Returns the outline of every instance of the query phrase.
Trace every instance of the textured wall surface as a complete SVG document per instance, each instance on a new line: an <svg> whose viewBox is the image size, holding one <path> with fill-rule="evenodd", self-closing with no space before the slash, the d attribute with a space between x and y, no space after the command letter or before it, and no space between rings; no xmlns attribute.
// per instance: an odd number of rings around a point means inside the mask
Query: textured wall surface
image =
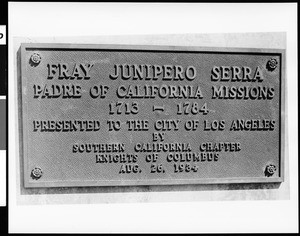
<svg viewBox="0 0 300 236"><path fill-rule="evenodd" d="M285 155L285 181L280 184L215 184L205 185L151 186L127 187L92 187L70 188L56 188L26 189L23 187L22 170L22 161L18 150L16 150L17 164L16 171L19 189L17 190L18 194L18 201L20 204L85 203L131 202L152 202L185 201L220 200L278 200L289 199L289 187L288 154ZM68 38L14 38L14 49L16 54L21 42L44 43L69 43L112 44L161 45L215 47L234 47L257 48L268 48L285 49L286 41L285 33L246 33L244 34L227 34L175 35L129 36L76 37ZM15 62L15 72L18 68ZM285 147L287 144L287 140L285 140ZM17 80L16 72L15 79Z"/></svg>

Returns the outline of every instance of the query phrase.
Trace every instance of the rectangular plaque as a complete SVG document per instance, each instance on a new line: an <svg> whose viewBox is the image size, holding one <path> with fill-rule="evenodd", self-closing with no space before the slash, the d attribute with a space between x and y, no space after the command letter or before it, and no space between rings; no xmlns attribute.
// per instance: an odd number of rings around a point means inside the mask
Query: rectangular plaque
<svg viewBox="0 0 300 236"><path fill-rule="evenodd" d="M270 49L203 48L195 47L104 45L44 44L22 44L19 53L19 112L21 128L21 144L25 187L61 187L143 185L234 183L262 183L283 181L283 149L285 50Z"/></svg>

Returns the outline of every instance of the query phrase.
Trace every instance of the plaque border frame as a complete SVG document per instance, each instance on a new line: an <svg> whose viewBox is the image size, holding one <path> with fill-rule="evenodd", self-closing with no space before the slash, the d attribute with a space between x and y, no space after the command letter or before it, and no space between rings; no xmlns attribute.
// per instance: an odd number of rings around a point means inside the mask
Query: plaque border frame
<svg viewBox="0 0 300 236"><path fill-rule="evenodd" d="M184 46L139 45L121 44L79 44L51 43L21 43L17 58L18 68L18 102L19 138L20 162L23 162L23 168L21 167L20 177L23 178L23 183L25 188L41 188L64 187L89 187L120 186L155 186L170 185L211 184L236 184L259 183L280 183L284 181L285 159L285 127L286 89L286 49L262 48L214 47ZM243 54L280 56L280 65L279 84L280 88L279 101L279 156L280 160L279 173L279 177L260 177L238 178L223 178L177 179L173 180L163 179L139 180L100 180L78 181L63 180L59 181L39 182L33 183L29 181L30 177L30 171L27 164L28 156L28 148L26 144L26 138L23 131L29 131L25 121L28 117L27 113L23 113L27 100L22 93L22 80L26 82L25 71L25 52L29 49L33 51L40 50L80 50L88 50L93 51L97 50L108 51L119 51L168 52L204 53L227 54Z"/></svg>

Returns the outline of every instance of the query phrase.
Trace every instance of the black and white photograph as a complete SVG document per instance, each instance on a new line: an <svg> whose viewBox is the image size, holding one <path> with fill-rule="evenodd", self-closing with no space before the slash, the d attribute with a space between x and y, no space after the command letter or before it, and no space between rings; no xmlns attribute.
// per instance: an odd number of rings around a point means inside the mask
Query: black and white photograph
<svg viewBox="0 0 300 236"><path fill-rule="evenodd" d="M6 171L0 182L3 186L1 194L7 198L8 233L298 233L298 82L297 3L177 3L23 2L8 2L7 49L7 97L3 96L7 129L7 149L1 164Z"/></svg>

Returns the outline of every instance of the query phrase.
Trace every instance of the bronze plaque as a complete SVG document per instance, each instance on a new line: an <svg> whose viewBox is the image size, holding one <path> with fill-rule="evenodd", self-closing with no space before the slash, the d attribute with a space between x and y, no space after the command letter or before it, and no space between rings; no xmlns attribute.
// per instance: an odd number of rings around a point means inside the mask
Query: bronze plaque
<svg viewBox="0 0 300 236"><path fill-rule="evenodd" d="M24 187L66 187L97 186L190 184L283 182L283 170L284 78L285 50L271 49L201 48L197 47L104 45L44 44L22 44L19 53L19 110L21 130L21 144L24 180Z"/></svg>

